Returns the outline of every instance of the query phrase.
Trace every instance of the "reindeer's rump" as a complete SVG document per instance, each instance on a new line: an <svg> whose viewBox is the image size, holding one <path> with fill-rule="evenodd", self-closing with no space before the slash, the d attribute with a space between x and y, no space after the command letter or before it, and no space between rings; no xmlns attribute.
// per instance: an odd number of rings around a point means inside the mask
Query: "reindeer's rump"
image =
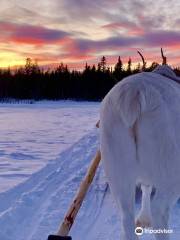
<svg viewBox="0 0 180 240"><path fill-rule="evenodd" d="M138 182L139 181L155 184L165 180L164 178L171 178L175 180L174 175L179 174L180 164L180 152L179 148L180 140L180 85L173 81L165 77L155 73L141 73L125 79L114 87L105 98L102 104L101 113L101 140L102 152L106 145L106 154L112 150L112 153L118 155L118 150L119 152L119 160L124 167L124 160L120 158L120 156L124 156L128 154L127 160L132 166L137 175Z"/></svg>
<svg viewBox="0 0 180 240"><path fill-rule="evenodd" d="M144 109L142 109L141 115L137 123L136 129L137 147L137 155L140 165L140 176L142 180L153 181L154 186L160 183L161 187L163 183L167 182L166 179L169 179L169 187L180 180L178 178L180 166L180 147L179 149L180 139L180 86L175 82L162 76L150 73L145 80L145 89L144 93L145 99ZM172 179L174 182L170 183ZM177 176L177 179L174 177Z"/></svg>

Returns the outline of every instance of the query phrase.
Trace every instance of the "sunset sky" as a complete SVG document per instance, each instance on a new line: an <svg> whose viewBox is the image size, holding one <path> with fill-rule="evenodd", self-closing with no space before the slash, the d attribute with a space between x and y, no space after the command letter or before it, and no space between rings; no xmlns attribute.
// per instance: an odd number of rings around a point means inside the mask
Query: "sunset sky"
<svg viewBox="0 0 180 240"><path fill-rule="evenodd" d="M141 50L146 58L148 62L156 61L161 62L160 55L160 47L163 47L165 53L168 58L168 63L174 66L180 66L180 0L174 0L169 1L165 0L63 0L0 0L1 5L0 12L0 67L16 66L24 64L26 58L30 57L38 60L39 65L49 65L63 62L73 68L79 69L84 66L86 61L90 64L97 63L103 54L107 57L109 66L117 61L117 57L120 55L125 64L130 56L135 64L140 60L136 50Z"/></svg>

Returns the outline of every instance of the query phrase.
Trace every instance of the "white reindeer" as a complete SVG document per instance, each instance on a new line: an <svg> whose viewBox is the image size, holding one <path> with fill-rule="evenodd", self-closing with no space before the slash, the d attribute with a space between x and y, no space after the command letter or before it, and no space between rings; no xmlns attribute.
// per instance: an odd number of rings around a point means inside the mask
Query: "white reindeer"
<svg viewBox="0 0 180 240"><path fill-rule="evenodd" d="M165 64L157 67L153 72L143 72L126 78L120 82L107 94L102 103L100 115L100 147L104 166L109 182L110 187L115 199L121 215L122 231L122 240L134 240L138 239L135 233L135 215L134 211L135 195L135 191L137 184L141 184L143 193L142 200L142 207L140 214L136 220L137 225L144 227L150 224L151 221L153 229L168 229L168 223L170 208L177 200L180 194L180 90L180 80L169 66ZM169 234L155 234L156 240L169 240ZM151 188L155 188L155 195L150 203Z"/></svg>

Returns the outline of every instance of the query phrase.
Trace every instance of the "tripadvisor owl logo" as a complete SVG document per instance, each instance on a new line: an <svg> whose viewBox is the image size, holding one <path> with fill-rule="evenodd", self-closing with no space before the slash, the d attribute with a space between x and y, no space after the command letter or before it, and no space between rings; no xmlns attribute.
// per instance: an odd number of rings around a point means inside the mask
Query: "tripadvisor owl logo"
<svg viewBox="0 0 180 240"><path fill-rule="evenodd" d="M138 226L135 230L135 234L141 236L139 235L143 235L143 231L144 233L143 228L139 227Z"/></svg>

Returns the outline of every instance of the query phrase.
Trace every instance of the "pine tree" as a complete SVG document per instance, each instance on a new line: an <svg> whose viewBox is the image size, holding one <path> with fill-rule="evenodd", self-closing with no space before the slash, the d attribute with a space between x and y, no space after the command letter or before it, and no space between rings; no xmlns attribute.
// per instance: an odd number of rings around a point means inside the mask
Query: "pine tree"
<svg viewBox="0 0 180 240"><path fill-rule="evenodd" d="M114 70L115 68L115 72L121 73L123 69L123 64L121 60L121 59L120 55L118 58L118 62L116 64Z"/></svg>
<svg viewBox="0 0 180 240"><path fill-rule="evenodd" d="M104 55L101 59L100 63L98 63L98 69L99 69L103 72L105 72L106 68L106 64L107 64L105 56Z"/></svg>
<svg viewBox="0 0 180 240"><path fill-rule="evenodd" d="M31 58L27 58L26 61L25 68L25 72L28 76L29 75L32 73L32 65L33 67L32 59Z"/></svg>
<svg viewBox="0 0 180 240"><path fill-rule="evenodd" d="M128 63L127 69L127 73L130 74L132 71L131 67L132 69L132 62L131 58L129 58Z"/></svg>
<svg viewBox="0 0 180 240"><path fill-rule="evenodd" d="M116 64L114 68L114 74L116 81L120 80L122 75L123 69L123 64L121 60L120 55L118 58L118 62Z"/></svg>

